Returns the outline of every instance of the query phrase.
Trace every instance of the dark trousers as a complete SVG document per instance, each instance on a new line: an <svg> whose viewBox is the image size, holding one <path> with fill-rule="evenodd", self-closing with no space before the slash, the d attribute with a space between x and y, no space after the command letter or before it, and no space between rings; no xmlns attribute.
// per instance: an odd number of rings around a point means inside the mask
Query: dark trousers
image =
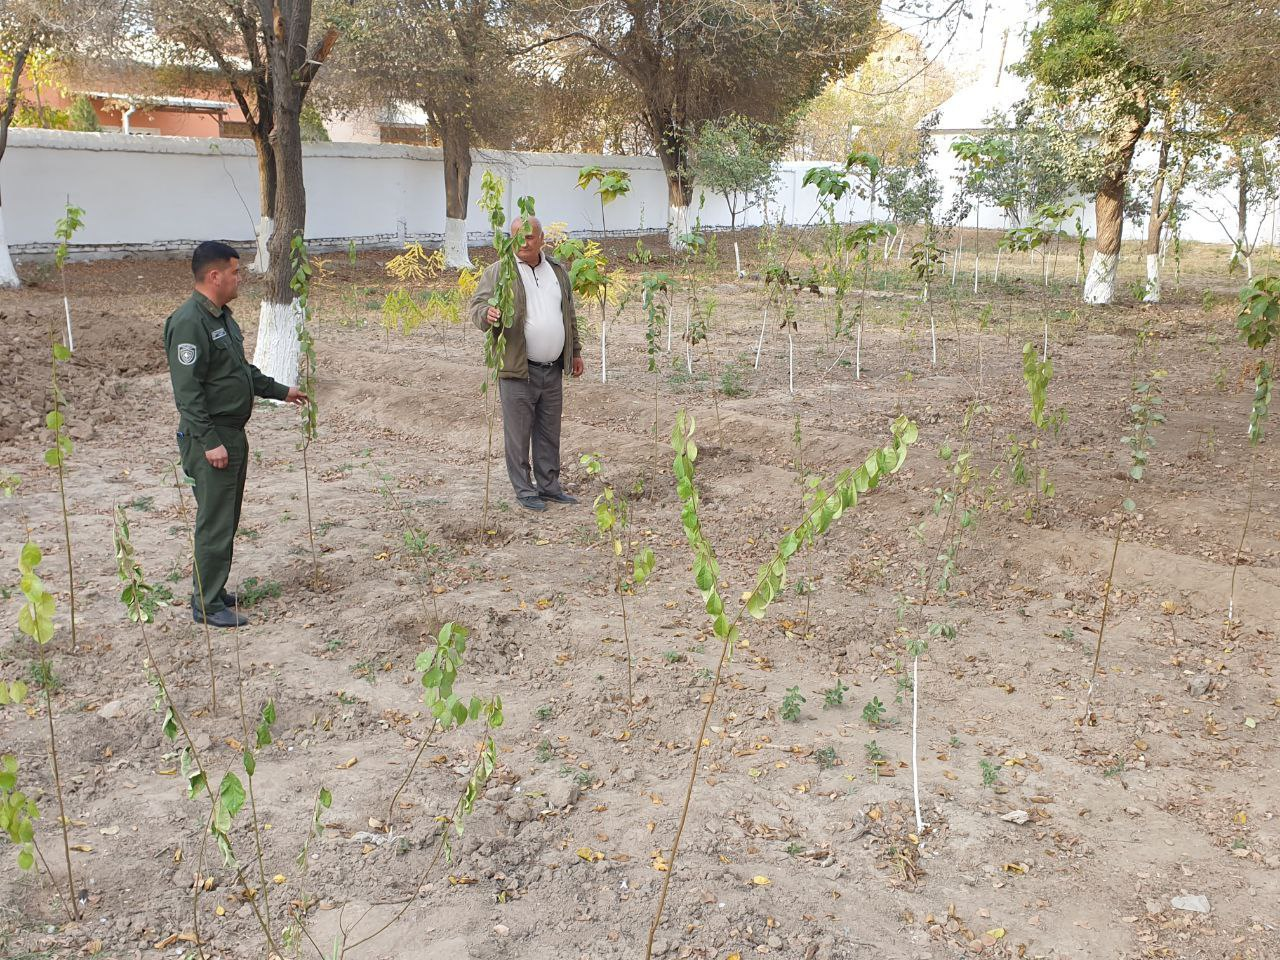
<svg viewBox="0 0 1280 960"><path fill-rule="evenodd" d="M528 380L500 379L499 388L503 419L505 460L509 477L518 498L534 497L541 493L559 493L561 419L563 406L563 373L559 364L552 367L542 367L530 363ZM532 451L532 479L530 473L530 455Z"/></svg>
<svg viewBox="0 0 1280 960"><path fill-rule="evenodd" d="M217 470L209 464L200 446L187 436L180 437L179 441L183 470L194 482L194 493L197 506L194 533L195 540L192 606L195 613L212 614L225 608L222 597L232 564L234 540L240 517L247 474L248 456L247 436L243 430L219 426L218 432L228 452L228 466Z"/></svg>

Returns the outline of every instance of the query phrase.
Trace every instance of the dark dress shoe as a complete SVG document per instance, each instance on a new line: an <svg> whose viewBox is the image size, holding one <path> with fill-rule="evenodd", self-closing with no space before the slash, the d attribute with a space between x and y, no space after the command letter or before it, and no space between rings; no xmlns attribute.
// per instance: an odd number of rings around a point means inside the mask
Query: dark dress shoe
<svg viewBox="0 0 1280 960"><path fill-rule="evenodd" d="M248 618L238 614L230 609L224 609L202 616L199 610L193 610L193 621L211 626L229 628L248 625Z"/></svg>
<svg viewBox="0 0 1280 960"><path fill-rule="evenodd" d="M544 493L540 494L540 498L545 501L573 505L579 504L579 500L571 495L563 491L552 493Z"/></svg>
<svg viewBox="0 0 1280 960"><path fill-rule="evenodd" d="M517 498L519 504L527 509L537 512L544 512L547 508L545 502L539 497L536 496L532 497L521 497Z"/></svg>

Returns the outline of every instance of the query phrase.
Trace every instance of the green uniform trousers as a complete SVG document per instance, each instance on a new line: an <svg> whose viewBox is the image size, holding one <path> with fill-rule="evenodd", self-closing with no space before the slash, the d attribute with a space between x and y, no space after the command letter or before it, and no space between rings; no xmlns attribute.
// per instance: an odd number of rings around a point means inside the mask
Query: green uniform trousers
<svg viewBox="0 0 1280 960"><path fill-rule="evenodd" d="M194 482L194 493L197 505L194 535L194 558L192 608L195 613L213 614L225 608L222 596L228 579L233 558L234 540L240 518L248 464L248 443L244 430L218 425L217 432L228 452L228 465L217 470L208 462L200 445L189 436L181 435L178 442L184 471Z"/></svg>

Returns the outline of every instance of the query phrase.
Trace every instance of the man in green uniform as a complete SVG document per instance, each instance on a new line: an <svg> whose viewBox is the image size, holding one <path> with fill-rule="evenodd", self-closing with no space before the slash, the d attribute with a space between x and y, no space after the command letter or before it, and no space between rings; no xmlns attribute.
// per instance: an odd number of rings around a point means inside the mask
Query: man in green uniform
<svg viewBox="0 0 1280 960"><path fill-rule="evenodd" d="M197 505L192 606L193 620L220 627L239 627L249 622L237 612L235 597L226 592L247 473L248 447L244 428L251 415L255 396L301 404L307 401L306 393L267 377L246 360L242 334L227 304L239 294L239 255L233 247L212 241L199 244L191 257L195 291L165 322L164 339L175 400L180 417L177 437L184 472L193 480Z"/></svg>

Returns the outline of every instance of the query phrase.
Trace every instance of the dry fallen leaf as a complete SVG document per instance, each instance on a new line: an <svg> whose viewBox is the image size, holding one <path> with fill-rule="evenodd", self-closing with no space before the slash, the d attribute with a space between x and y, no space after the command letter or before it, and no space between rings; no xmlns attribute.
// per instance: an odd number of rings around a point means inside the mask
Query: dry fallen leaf
<svg viewBox="0 0 1280 960"><path fill-rule="evenodd" d="M70 846L71 850L84 853L92 852L92 846L88 844L75 844Z"/></svg>
<svg viewBox="0 0 1280 960"><path fill-rule="evenodd" d="M353 756L353 757L337 766L336 769L349 769L358 763L358 757Z"/></svg>
<svg viewBox="0 0 1280 960"><path fill-rule="evenodd" d="M762 875L757 875L752 877L751 884L758 886L766 886L771 884L771 880L767 877Z"/></svg>

